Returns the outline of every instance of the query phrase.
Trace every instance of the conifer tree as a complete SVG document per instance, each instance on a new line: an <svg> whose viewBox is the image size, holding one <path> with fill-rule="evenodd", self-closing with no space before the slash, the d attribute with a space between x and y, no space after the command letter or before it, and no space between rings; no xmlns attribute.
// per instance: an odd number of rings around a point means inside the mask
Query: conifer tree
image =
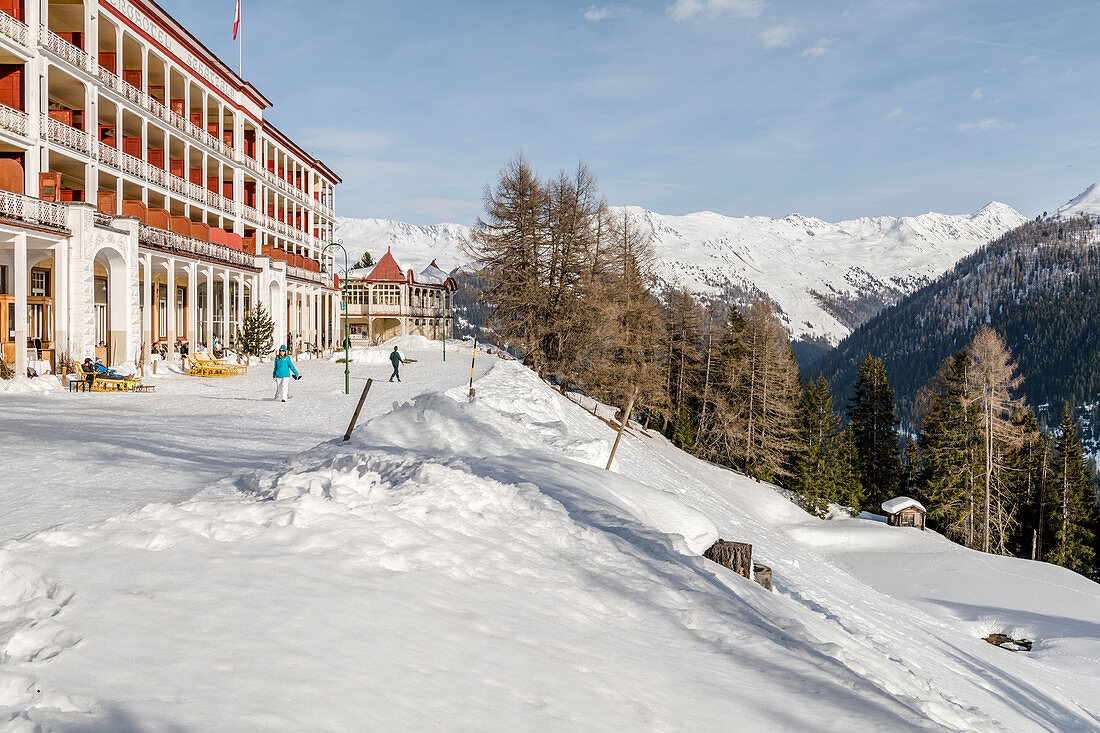
<svg viewBox="0 0 1100 733"><path fill-rule="evenodd" d="M923 494L928 500L929 516L948 537L969 547L975 547L978 534L978 478L983 472L979 418L974 395L972 360L965 350L946 360L928 391L930 406L922 427L919 443L923 470L922 480Z"/></svg>
<svg viewBox="0 0 1100 733"><path fill-rule="evenodd" d="M867 492L869 500L874 506L893 497L897 489L900 475L900 464L898 454L897 420L895 414L893 391L889 386L883 361L879 358L868 355L860 368L855 386L855 393L850 402L848 414L856 450L859 457L859 472L861 484Z"/></svg>
<svg viewBox="0 0 1100 733"><path fill-rule="evenodd" d="M1086 469L1087 465L1077 423L1070 408L1066 405L1053 449L1053 469L1052 482L1055 496L1053 521L1054 529L1052 541L1047 550L1046 560L1086 575L1093 573L1094 557L1092 524L1095 520L1096 500Z"/></svg>
<svg viewBox="0 0 1100 733"><path fill-rule="evenodd" d="M842 432L838 447L837 475L835 485L835 502L848 507L857 513L867 504L866 494L860 480L858 469L859 461L854 438L850 428Z"/></svg>
<svg viewBox="0 0 1100 733"><path fill-rule="evenodd" d="M674 424L673 441L681 450L691 453L695 452L695 444L696 436L690 413L686 408L682 408Z"/></svg>
<svg viewBox="0 0 1100 733"><path fill-rule="evenodd" d="M838 482L841 472L840 462L844 458L840 451L840 419L835 410L827 381L820 375L817 380L807 383L803 389L799 412L798 448L793 457L791 487L799 496L804 508L818 516L824 516L830 503L838 500Z"/></svg>
<svg viewBox="0 0 1100 733"><path fill-rule="evenodd" d="M261 304L257 304L245 317L241 328L237 334L237 340L241 353L247 356L253 356L262 357L270 352L273 345L274 323Z"/></svg>

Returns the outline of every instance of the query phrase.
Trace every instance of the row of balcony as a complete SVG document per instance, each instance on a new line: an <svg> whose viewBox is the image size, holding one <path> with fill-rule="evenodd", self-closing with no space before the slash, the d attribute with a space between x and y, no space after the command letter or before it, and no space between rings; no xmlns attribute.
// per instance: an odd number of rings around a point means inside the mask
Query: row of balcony
<svg viewBox="0 0 1100 733"><path fill-rule="evenodd" d="M442 305L433 307L420 305L384 304L350 304L347 311L348 315L353 316L398 315L417 317L442 317L446 315L445 310Z"/></svg>
<svg viewBox="0 0 1100 733"><path fill-rule="evenodd" d="M99 160L103 164L197 202L217 209L234 217L240 216L254 225L264 227L298 243L308 243L318 248L324 246L324 241L273 217L263 214L254 208L226 197L222 194L185 179L100 141L95 141L89 134L50 117L42 117L40 133L42 137L68 149ZM25 113L0 105L0 126L25 136L28 118Z"/></svg>
<svg viewBox="0 0 1100 733"><path fill-rule="evenodd" d="M143 245L166 251L208 260L214 260L241 267L258 269L255 255L220 244L208 242L144 224L139 224L139 242Z"/></svg>
<svg viewBox="0 0 1100 733"><path fill-rule="evenodd" d="M42 25L40 35L42 45L52 53L78 69L96 77L106 87L179 131L200 142L232 161L236 161L233 147L205 129L170 108L154 96L124 80L107 68L101 66L95 57ZM305 191L267 169L249 155L241 155L246 167L269 184L306 206L311 206L328 216L335 217L334 208L312 197ZM29 52L36 41L30 27L0 10L0 34L16 42Z"/></svg>

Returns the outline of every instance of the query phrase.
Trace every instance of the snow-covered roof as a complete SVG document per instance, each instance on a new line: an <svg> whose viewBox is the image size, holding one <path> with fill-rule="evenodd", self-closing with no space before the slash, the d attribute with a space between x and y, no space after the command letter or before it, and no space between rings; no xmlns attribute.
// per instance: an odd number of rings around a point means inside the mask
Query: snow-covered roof
<svg viewBox="0 0 1100 733"><path fill-rule="evenodd" d="M436 284L441 285L445 283L448 277L447 273L438 267L434 259L426 268L416 275L416 282L426 284Z"/></svg>
<svg viewBox="0 0 1100 733"><path fill-rule="evenodd" d="M927 511L921 503L909 497L900 496L881 503L881 508L888 514L896 514L905 509L910 508L916 508L923 512Z"/></svg>

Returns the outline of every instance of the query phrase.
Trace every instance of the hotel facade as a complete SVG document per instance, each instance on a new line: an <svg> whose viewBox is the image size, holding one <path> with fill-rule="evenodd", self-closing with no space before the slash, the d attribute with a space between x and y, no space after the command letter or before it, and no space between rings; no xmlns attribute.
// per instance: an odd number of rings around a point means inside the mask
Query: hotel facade
<svg viewBox="0 0 1100 733"><path fill-rule="evenodd" d="M334 190L341 179L262 117L271 102L215 56L156 4L143 0L0 0L0 347L17 374L25 373L29 345L41 346L47 359L100 357L113 363L148 360L152 346L186 341L191 350L231 343L246 313L261 303L275 320L276 344L288 333L301 345L331 346L341 304L323 248L332 238L335 223Z"/></svg>

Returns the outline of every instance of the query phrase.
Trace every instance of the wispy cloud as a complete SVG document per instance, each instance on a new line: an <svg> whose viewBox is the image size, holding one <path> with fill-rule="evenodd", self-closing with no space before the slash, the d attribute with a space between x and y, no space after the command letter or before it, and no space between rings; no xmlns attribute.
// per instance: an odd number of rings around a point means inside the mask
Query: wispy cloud
<svg viewBox="0 0 1100 733"><path fill-rule="evenodd" d="M790 24L775 26L764 30L758 35L766 49L789 46L800 31L796 26Z"/></svg>
<svg viewBox="0 0 1100 733"><path fill-rule="evenodd" d="M979 121L974 121L963 123L957 126L959 131L983 131L1005 129L1011 129L1013 125L997 118L986 118Z"/></svg>
<svg viewBox="0 0 1100 733"><path fill-rule="evenodd" d="M633 10L630 6L619 4L611 4L609 5L590 5L584 9L583 14L584 19L588 21L599 21L627 14Z"/></svg>
<svg viewBox="0 0 1100 733"><path fill-rule="evenodd" d="M1033 54L1024 57L1020 60L1021 65L1029 65L1037 62L1042 58L1037 54Z"/></svg>
<svg viewBox="0 0 1100 733"><path fill-rule="evenodd" d="M982 87L977 87L971 92L970 97L973 100L978 100L983 98L984 94Z"/></svg>
<svg viewBox="0 0 1100 733"><path fill-rule="evenodd" d="M826 54L830 49L834 41L834 39L822 37L814 44L804 50L801 54L801 56L820 56Z"/></svg>
<svg viewBox="0 0 1100 733"><path fill-rule="evenodd" d="M896 108L889 113L884 117L887 119L894 119L900 117L903 113L903 108Z"/></svg>
<svg viewBox="0 0 1100 733"><path fill-rule="evenodd" d="M684 21L700 17L704 18L713 19L723 16L754 18L760 15L764 6L763 0L677 0L666 10L675 21Z"/></svg>

